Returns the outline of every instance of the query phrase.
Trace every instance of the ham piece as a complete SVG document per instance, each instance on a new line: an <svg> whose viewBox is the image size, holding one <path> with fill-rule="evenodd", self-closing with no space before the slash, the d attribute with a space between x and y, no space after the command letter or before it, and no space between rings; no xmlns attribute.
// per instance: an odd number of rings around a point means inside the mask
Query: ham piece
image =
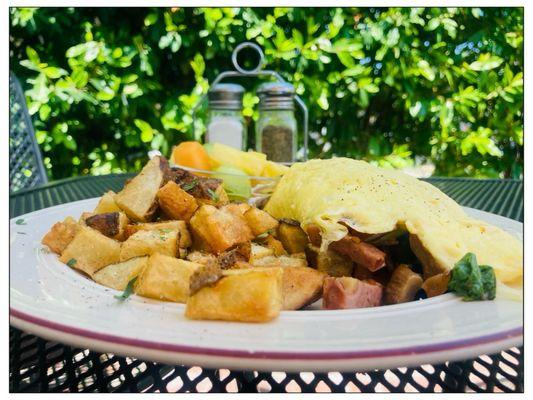
<svg viewBox="0 0 533 400"><path fill-rule="evenodd" d="M385 261L386 257L385 253L369 243L362 242L358 237L348 235L338 241L330 243L330 249L347 256L354 262L364 267L373 272L382 268L386 265Z"/></svg>
<svg viewBox="0 0 533 400"><path fill-rule="evenodd" d="M329 277L325 279L323 289L323 308L332 310L335 309L343 309L373 307L381 305L383 294L383 286L375 281L369 280L361 280L350 277Z"/></svg>

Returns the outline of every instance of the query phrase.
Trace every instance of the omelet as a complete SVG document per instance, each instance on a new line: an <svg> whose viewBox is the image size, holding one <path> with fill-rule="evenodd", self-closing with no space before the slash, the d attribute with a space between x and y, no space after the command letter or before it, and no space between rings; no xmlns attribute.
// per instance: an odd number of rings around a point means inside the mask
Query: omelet
<svg viewBox="0 0 533 400"><path fill-rule="evenodd" d="M409 232L413 250L424 266L424 278L449 270L468 252L475 253L479 263L493 266L496 275L498 287L497 291L498 297L520 300L522 296L523 266L522 243L512 235L486 223L469 217L457 203L434 186L396 170L378 168L363 161L346 158L335 158L326 160L314 160L295 164L284 174L264 209L276 218L288 218L298 221L303 229L313 224L321 229L323 251L332 242L342 239L348 232L348 226L360 233L381 234L396 231Z"/></svg>

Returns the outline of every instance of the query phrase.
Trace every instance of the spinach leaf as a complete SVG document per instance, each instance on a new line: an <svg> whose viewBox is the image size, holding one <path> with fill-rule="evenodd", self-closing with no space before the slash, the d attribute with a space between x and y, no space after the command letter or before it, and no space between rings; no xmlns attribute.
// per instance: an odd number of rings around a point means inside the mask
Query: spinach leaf
<svg viewBox="0 0 533 400"><path fill-rule="evenodd" d="M496 280L493 267L485 265L479 266L476 257L473 253L467 253L464 257L455 264L451 272L451 277L448 285L448 289L460 296L466 301L483 300L494 300L496 291Z"/></svg>

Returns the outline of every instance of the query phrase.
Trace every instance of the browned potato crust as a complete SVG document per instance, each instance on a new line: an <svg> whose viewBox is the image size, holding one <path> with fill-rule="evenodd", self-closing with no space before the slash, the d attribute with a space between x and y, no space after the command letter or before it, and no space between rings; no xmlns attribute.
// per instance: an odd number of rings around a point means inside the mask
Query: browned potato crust
<svg viewBox="0 0 533 400"><path fill-rule="evenodd" d="M170 231L168 230L178 231L180 234L180 240L179 247L183 249L190 247L192 245L192 241L190 233L187 227L187 224L183 221L166 221L162 222L144 223L126 225L125 230L125 237L126 239L133 234L139 231L144 230L157 230Z"/></svg>
<svg viewBox="0 0 533 400"><path fill-rule="evenodd" d="M99 232L89 227L81 227L74 238L65 249L60 257L60 261L91 276L100 269L108 265L118 263L120 259L120 251L121 247L119 242L103 235Z"/></svg>
<svg viewBox="0 0 533 400"><path fill-rule="evenodd" d="M122 191L116 194L114 199L117 205L127 214L130 219L140 222L149 222L157 210L157 203L156 196L159 189L165 182L168 171L168 163L166 159L158 156L151 159L144 167L141 172L125 185Z"/></svg>
<svg viewBox="0 0 533 400"><path fill-rule="evenodd" d="M266 212L252 206L249 210L244 213L244 216L248 225L251 229L254 235L257 236L269 231L278 227L279 223L276 219Z"/></svg>
<svg viewBox="0 0 533 400"><path fill-rule="evenodd" d="M281 268L255 269L245 269L223 271L225 276L213 286L208 286L201 289L187 300L187 304L185 314L187 318L194 319L220 320L250 322L267 322L277 317L281 311L283 302L282 295L282 279L283 273Z"/></svg>
<svg viewBox="0 0 533 400"><path fill-rule="evenodd" d="M279 224L277 231L279 239L289 254L296 253L304 252L307 245L309 241L307 235L300 226L293 225L285 222Z"/></svg>
<svg viewBox="0 0 533 400"><path fill-rule="evenodd" d="M219 209L210 205L203 205L190 220L190 226L195 240L200 242L199 247L203 249L207 249L214 253L218 254L237 244L243 243L251 240L253 235L243 216L228 211L223 208Z"/></svg>
<svg viewBox="0 0 533 400"><path fill-rule="evenodd" d="M103 213L90 216L85 219L85 224L90 227L97 230L101 233L108 237L110 237L120 241L124 239L124 231L129 222L129 220L124 212L112 212L110 213Z"/></svg>
<svg viewBox="0 0 533 400"><path fill-rule="evenodd" d="M448 285L450 278L450 273L440 273L442 274L435 275L427 279L423 282L422 287L428 297L434 297L445 293L448 289Z"/></svg>
<svg viewBox="0 0 533 400"><path fill-rule="evenodd" d="M283 310L298 310L319 300L322 295L323 282L327 275L312 268L304 267L291 267L283 269Z"/></svg>
<svg viewBox="0 0 533 400"><path fill-rule="evenodd" d="M136 257L151 255L155 253L159 253L174 257L179 257L179 231L151 230L141 230L130 236L122 245L120 252L120 260L123 261Z"/></svg>
<svg viewBox="0 0 533 400"><path fill-rule="evenodd" d="M335 277L352 276L353 268L353 263L349 258L331 250L320 251L320 248L309 244L306 248L305 252L307 260L310 266L325 273L330 276Z"/></svg>
<svg viewBox="0 0 533 400"><path fill-rule="evenodd" d="M55 223L47 234L42 239L41 243L49 247L51 251L56 253L61 254L68 245L74 238L76 234L80 229L80 225L71 217L67 217L64 221Z"/></svg>
<svg viewBox="0 0 533 400"><path fill-rule="evenodd" d="M407 302L413 300L417 291L420 289L423 282L422 277L418 274L414 272L406 264L399 264L393 272L389 281L385 288L384 299L387 304L395 304Z"/></svg>
<svg viewBox="0 0 533 400"><path fill-rule="evenodd" d="M187 221L188 222L198 207L198 203L194 197L182 189L179 185L172 181L170 181L158 190L157 196L160 207L163 211L170 219Z"/></svg>
<svg viewBox="0 0 533 400"><path fill-rule="evenodd" d="M121 291L125 290L127 285L133 278L137 276L146 265L148 261L148 257L137 257L120 263L109 265L101 269L94 274L93 278L96 282L108 287Z"/></svg>
<svg viewBox="0 0 533 400"><path fill-rule="evenodd" d="M119 208L114 199L116 193L112 191L108 191L101 197L96 207L92 213L97 214L105 213L121 211L120 206Z"/></svg>
<svg viewBox="0 0 533 400"><path fill-rule="evenodd" d="M156 299L182 303L186 302L189 295L189 283L191 275L202 265L184 260L178 259L157 253L153 253L150 257L146 266L141 272L136 282L134 291L139 295Z"/></svg>

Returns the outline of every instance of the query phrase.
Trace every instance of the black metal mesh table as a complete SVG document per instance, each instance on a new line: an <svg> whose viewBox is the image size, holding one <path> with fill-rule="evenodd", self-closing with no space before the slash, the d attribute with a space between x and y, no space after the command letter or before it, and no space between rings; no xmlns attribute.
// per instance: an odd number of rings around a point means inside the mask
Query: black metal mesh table
<svg viewBox="0 0 533 400"><path fill-rule="evenodd" d="M497 354L480 356L472 360L381 371L341 373L337 372L323 373L304 372L300 373L237 371L203 369L197 366L165 365L107 353L103 354L85 349L74 348L40 338L10 327L10 391L15 392L244 392L441 392L487 391L523 392L523 348L512 348ZM461 204L523 221L523 182L516 180L482 180L439 178L431 178L430 181ZM10 197L10 217L59 204L98 196L109 189L120 190L128 175L109 175L100 177L74 178L55 182L42 187L19 192Z"/></svg>

